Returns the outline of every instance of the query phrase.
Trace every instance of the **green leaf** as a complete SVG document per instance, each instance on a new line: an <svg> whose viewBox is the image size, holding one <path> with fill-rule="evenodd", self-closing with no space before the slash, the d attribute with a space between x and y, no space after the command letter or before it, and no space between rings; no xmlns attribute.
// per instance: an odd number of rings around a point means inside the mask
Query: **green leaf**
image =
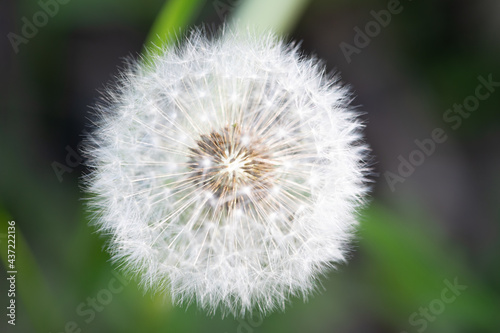
<svg viewBox="0 0 500 333"><path fill-rule="evenodd" d="M162 47L170 44L176 41L177 36L184 31L187 25L197 16L205 2L205 0L171 0L166 2L156 19L151 29L144 45L144 51L143 53L147 62L149 56L153 56L154 52L159 53Z"/></svg>

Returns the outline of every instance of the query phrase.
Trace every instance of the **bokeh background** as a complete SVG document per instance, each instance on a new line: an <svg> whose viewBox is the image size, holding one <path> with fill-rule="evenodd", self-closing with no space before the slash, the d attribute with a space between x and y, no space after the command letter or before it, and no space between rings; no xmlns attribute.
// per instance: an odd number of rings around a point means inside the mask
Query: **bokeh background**
<svg viewBox="0 0 500 333"><path fill-rule="evenodd" d="M0 113L0 249L3 261L0 276L0 332L381 332L500 333L500 252L499 231L500 209L500 87L496 87L460 124L443 119L447 110L474 95L481 77L500 83L500 2L496 0L461 1L402 0L397 14L359 50L346 57L340 45L355 45L356 28L363 30L374 19L373 12L387 9L389 1L305 0L288 32L290 38L301 40L304 52L323 58L328 69L338 71L358 97L352 102L364 112L367 139L375 155L372 203L362 213L361 224L350 262L324 278L322 290L306 302L294 298L285 312L239 319L208 316L194 307L185 308L173 307L166 296L143 293L136 283L110 264L104 241L88 223L78 179L86 171L76 152L92 117L90 108L99 97L99 91L117 75L125 57L138 57L149 30L163 4L163 0L62 0L58 12L15 52L8 33L21 35L25 18L33 23L33 16L43 8L36 0L2 0L0 12ZM6 324L7 278L5 266L7 221L17 221L17 326ZM390 186L386 172L397 174L400 163L418 148L415 141L429 139L436 128L441 128L447 137L412 173ZM215 29L246 0L205 0L189 21L190 25L204 24ZM456 282L463 290L448 289Z"/></svg>

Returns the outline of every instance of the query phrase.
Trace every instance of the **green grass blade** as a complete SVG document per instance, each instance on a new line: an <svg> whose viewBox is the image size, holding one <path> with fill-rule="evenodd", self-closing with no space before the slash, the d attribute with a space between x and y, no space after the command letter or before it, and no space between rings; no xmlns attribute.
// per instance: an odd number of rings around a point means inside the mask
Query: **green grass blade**
<svg viewBox="0 0 500 333"><path fill-rule="evenodd" d="M170 0L165 3L154 23L151 29L144 45L145 51L148 50L151 52L159 52L158 48L171 43L175 41L176 35L183 31L190 22L197 16L205 2L205 0ZM152 56L147 52L143 52L145 57Z"/></svg>

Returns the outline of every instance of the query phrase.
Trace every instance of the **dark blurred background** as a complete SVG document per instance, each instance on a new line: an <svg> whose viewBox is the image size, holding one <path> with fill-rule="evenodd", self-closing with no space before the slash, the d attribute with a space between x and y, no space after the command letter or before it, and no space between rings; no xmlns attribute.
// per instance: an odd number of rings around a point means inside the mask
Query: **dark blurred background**
<svg viewBox="0 0 500 333"><path fill-rule="evenodd" d="M187 309L172 306L164 295L144 294L137 284L109 263L103 240L88 223L78 179L86 171L77 149L92 118L91 109L104 86L112 82L127 57L137 57L155 16L164 3L160 0L62 0L53 16L44 23L39 1L2 0L0 14L0 102L0 207L2 256L6 250L7 220L17 221L17 326L7 325L7 270L1 270L0 295L2 313L0 325L1 332L256 332L475 332L500 332L500 251L499 234L500 206L500 4L499 0L456 1L404 0L397 7L393 1L312 0L307 4L289 38L301 41L304 52L324 59L328 70L338 71L357 96L353 103L364 113L367 140L374 154L373 198L361 217L361 225L350 262L324 278L322 289L305 303L295 298L284 313L275 313L263 318L258 315L242 319L210 317L193 307ZM218 27L242 0L207 0L193 24ZM41 23L30 30L25 21Z"/></svg>

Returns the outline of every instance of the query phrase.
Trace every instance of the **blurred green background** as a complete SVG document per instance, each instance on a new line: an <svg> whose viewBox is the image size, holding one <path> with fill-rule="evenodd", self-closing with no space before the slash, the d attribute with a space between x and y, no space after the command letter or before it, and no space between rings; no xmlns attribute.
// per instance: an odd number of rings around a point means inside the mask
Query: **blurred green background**
<svg viewBox="0 0 500 333"><path fill-rule="evenodd" d="M60 0L58 11L21 43L12 46L12 33L22 37L26 20L32 22L43 8L38 1L2 0L0 15L1 111L0 126L0 252L5 260L7 220L17 221L17 326L7 325L8 286L4 259L0 276L1 332L408 332L470 333L500 332L500 251L499 232L500 208L500 86L469 113L453 121L446 118L447 110L460 103L471 102L482 77L500 83L500 2L496 0L464 1L403 1L395 8L391 1L301 0L292 13L286 9L296 2L268 2L270 17L288 15L283 30L290 38L302 41L303 51L323 59L329 70L339 71L358 97L353 102L364 114L367 138L375 157L372 201L364 212L350 262L322 279L322 290L305 302L294 298L285 312L239 319L211 317L195 308L172 307L167 296L145 293L132 281L109 263L103 240L88 223L78 179L86 171L76 152L92 116L90 110L105 85L111 83L126 57L137 57L155 19L163 6L162 0ZM188 1L195 6L174 24L201 25L215 29L250 0ZM448 137L403 180L389 185L386 172L397 174L401 159L408 160L418 147L414 141L429 139L436 128L441 128ZM393 8L393 15L380 19L381 11ZM449 287L456 283L462 290ZM263 17L252 13L257 21Z"/></svg>

